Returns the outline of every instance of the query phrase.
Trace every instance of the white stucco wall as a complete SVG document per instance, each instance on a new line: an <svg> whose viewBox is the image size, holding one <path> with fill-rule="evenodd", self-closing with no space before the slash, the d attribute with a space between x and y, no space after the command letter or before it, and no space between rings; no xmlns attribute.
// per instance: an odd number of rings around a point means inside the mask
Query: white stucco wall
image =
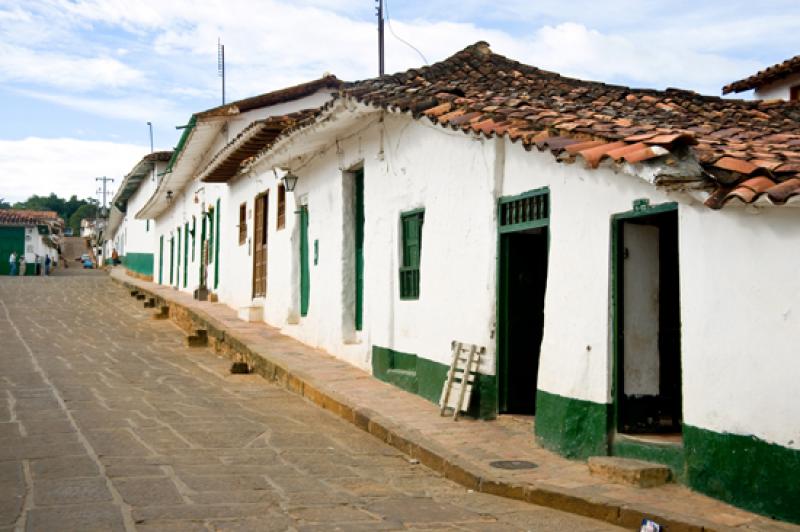
<svg viewBox="0 0 800 532"><path fill-rule="evenodd" d="M790 88L794 86L800 85L800 72L786 77L764 86L755 89L754 94L755 98L767 100L770 99L781 99L788 100L790 96Z"/></svg>
<svg viewBox="0 0 800 532"><path fill-rule="evenodd" d="M797 230L800 210L788 207L769 208L754 212L743 208L728 208L718 212L700 207L689 206L681 208L681 279L683 336L684 419L686 423L715 431L754 435L771 442L800 450L800 359L798 355L800 336L800 235Z"/></svg>
<svg viewBox="0 0 800 532"><path fill-rule="evenodd" d="M270 261L270 292L267 299L266 320L288 334L368 370L373 345L415 354L447 365L450 361L450 342L455 339L488 347L483 372L494 373L494 325L495 241L492 221L494 210L494 143L440 130L404 116L388 115L383 126L377 124L348 137L295 173L300 176L294 196L309 207L310 303L307 317L299 317L298 257L299 233L296 227L285 235L279 246L289 244L292 255L290 266L277 271ZM352 213L351 178L343 178L343 172L364 164L365 221L364 264L364 318L362 331L355 332L352 325L354 288L347 280L352 278ZM401 246L400 214L416 208L426 209L422 237L420 299L401 301L398 287ZM319 263L313 265L314 241L319 242Z"/></svg>
<svg viewBox="0 0 800 532"><path fill-rule="evenodd" d="M515 195L533 189L547 186L550 190L550 241L547 290L545 300L545 324L540 359L538 386L542 390L568 397L607 404L611 399L610 353L610 280L611 218L613 214L631 211L634 199L648 198L652 204L677 201L679 197L658 190L641 179L606 168L588 169L581 161L574 164L558 164L549 152L527 151L507 141L505 176L501 190L503 196Z"/></svg>

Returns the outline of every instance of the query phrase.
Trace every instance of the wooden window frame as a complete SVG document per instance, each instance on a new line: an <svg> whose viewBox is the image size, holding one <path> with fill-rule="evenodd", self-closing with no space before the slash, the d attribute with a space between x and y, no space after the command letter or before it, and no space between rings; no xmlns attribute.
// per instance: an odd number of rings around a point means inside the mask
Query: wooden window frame
<svg viewBox="0 0 800 532"><path fill-rule="evenodd" d="M400 218L401 265L399 271L400 300L418 300L420 292L420 271L422 240L424 221L424 208L414 210L401 213ZM410 249L415 239L411 237L416 237L416 245L417 249L415 254L410 253ZM414 228L415 223L416 235L408 234L407 228Z"/></svg>
<svg viewBox="0 0 800 532"><path fill-rule="evenodd" d="M277 204L276 213L276 230L281 230L285 228L286 210L286 193L284 185L281 183L279 183L277 189L276 200Z"/></svg>
<svg viewBox="0 0 800 532"><path fill-rule="evenodd" d="M240 246L245 244L247 239L247 202L240 203L239 212L239 244Z"/></svg>

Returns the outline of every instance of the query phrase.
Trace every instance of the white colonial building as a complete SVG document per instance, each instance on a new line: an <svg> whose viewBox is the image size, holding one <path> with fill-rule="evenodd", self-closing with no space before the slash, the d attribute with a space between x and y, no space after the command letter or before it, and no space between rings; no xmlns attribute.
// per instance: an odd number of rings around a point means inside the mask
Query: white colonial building
<svg viewBox="0 0 800 532"><path fill-rule="evenodd" d="M566 78L493 54L485 43L478 43L435 65L316 92L315 96L267 106L231 125L242 109L233 106L195 115L160 186L138 215L159 220L158 281L189 291L205 286L246 319L262 319L288 334L369 371L379 378L434 401L439 399L453 339L486 347L471 412L487 420L503 413L533 415L535 435L543 445L573 458L610 454L667 462L678 479L699 490L762 513L800 522L798 485L786 480L800 476L800 368L795 347L800 340L800 264L796 259L800 210L800 115L795 104L724 100L679 90L640 90Z"/></svg>

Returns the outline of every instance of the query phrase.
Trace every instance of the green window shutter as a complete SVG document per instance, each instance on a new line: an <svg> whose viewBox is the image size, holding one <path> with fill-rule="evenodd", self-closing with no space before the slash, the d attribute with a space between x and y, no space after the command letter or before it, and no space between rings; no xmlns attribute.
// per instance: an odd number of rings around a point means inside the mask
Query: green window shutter
<svg viewBox="0 0 800 532"><path fill-rule="evenodd" d="M424 219L424 210L421 209L401 214L402 248L402 259L400 271L400 299L419 299L420 264L422 237L422 230Z"/></svg>
<svg viewBox="0 0 800 532"><path fill-rule="evenodd" d="M308 233L308 227L309 219L307 206L301 206L299 210L300 222L300 313L303 317L307 315L309 306L310 294L310 279L309 256Z"/></svg>
<svg viewBox="0 0 800 532"><path fill-rule="evenodd" d="M208 243L208 260L210 264L214 259L214 252L213 254L214 246L214 213L212 207L208 213L209 224Z"/></svg>

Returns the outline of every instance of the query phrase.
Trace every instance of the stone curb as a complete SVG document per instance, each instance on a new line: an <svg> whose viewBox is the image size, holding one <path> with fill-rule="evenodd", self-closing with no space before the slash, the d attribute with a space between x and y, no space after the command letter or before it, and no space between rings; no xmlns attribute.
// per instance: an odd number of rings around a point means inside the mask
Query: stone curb
<svg viewBox="0 0 800 532"><path fill-rule="evenodd" d="M326 389L325 383L319 383L300 369L294 369L262 352L234 333L227 331L225 325L201 310L189 308L174 300L163 297L136 283L111 276L112 280L128 289L136 289L155 299L157 307L162 304L169 304L169 317L188 333L196 328L207 329L209 346L237 362L245 361L252 371L294 393L304 397L318 406L333 413L411 457L450 480L474 491L522 501L596 519L626 528L637 529L644 518L653 519L671 532L697 532L717 530L714 525L659 510L650 511L633 503L627 503L594 495L576 495L575 491L552 486L526 482L516 483L500 479L424 436L421 432L402 426L370 409L354 405L348 398L333 390Z"/></svg>

